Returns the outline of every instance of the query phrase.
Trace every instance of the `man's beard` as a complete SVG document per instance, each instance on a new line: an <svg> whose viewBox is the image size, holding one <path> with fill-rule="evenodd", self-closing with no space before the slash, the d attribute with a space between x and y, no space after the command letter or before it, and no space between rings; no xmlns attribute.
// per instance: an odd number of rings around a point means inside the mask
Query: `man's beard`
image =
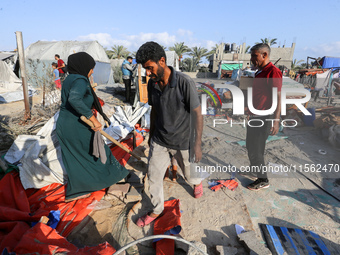
<svg viewBox="0 0 340 255"><path fill-rule="evenodd" d="M158 66L157 75L150 75L150 79L154 80L153 81L157 82L161 81L162 77L163 79L164 73L164 68L162 67L158 64Z"/></svg>

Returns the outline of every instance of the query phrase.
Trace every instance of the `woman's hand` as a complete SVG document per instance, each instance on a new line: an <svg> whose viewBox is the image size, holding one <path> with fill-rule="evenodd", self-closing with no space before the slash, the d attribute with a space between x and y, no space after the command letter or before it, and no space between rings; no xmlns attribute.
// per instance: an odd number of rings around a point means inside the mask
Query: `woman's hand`
<svg viewBox="0 0 340 255"><path fill-rule="evenodd" d="M89 120L93 123L94 127L92 127L92 131L93 129L96 133L96 131L100 131L102 128L102 127L101 123L97 120L95 116L93 114Z"/></svg>

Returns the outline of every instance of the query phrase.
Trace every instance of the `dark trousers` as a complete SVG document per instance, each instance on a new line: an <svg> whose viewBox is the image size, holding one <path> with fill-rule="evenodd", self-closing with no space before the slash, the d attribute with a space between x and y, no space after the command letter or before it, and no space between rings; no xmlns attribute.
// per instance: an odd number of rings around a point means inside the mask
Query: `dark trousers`
<svg viewBox="0 0 340 255"><path fill-rule="evenodd" d="M272 121L266 121L266 119L273 119L273 115L270 116L252 117L248 120L252 120L250 123L251 125L256 127L250 127L249 124L247 125L246 146L250 163L250 166L257 170L257 178L267 178L267 172L263 172L263 170L261 166L265 166L264 156L266 141L270 133L270 130L272 126ZM264 123L262 127L258 127L262 125L261 119ZM252 170L253 173L256 170Z"/></svg>
<svg viewBox="0 0 340 255"><path fill-rule="evenodd" d="M126 101L129 102L130 102L131 88L131 79L123 79L125 86L125 93Z"/></svg>

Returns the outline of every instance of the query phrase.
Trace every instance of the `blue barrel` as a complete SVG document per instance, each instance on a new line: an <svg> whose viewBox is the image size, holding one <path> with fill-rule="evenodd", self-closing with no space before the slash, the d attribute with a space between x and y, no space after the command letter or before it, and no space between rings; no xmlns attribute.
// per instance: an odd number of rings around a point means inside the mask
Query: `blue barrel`
<svg viewBox="0 0 340 255"><path fill-rule="evenodd" d="M313 122L315 119L315 108L307 108L307 110L313 115L304 115L303 121L304 121L305 126L314 126Z"/></svg>

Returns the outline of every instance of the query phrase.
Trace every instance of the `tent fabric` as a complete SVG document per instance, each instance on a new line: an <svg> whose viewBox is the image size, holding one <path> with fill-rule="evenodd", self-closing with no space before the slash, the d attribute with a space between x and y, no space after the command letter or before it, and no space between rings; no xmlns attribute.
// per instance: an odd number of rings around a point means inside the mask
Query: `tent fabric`
<svg viewBox="0 0 340 255"><path fill-rule="evenodd" d="M179 58L175 51L165 51L166 55L166 63L167 65L172 67L177 71L179 71Z"/></svg>
<svg viewBox="0 0 340 255"><path fill-rule="evenodd" d="M20 79L16 76L11 68L6 62L2 61L0 61L0 103L6 103L18 101L23 99L22 83ZM35 90L30 86L28 86L28 92L29 96L32 96L35 92Z"/></svg>
<svg viewBox="0 0 340 255"><path fill-rule="evenodd" d="M11 91L13 90L17 90L21 85L21 80L17 77L13 71L7 63L3 61L0 61L0 88L2 89L6 89ZM0 92L2 91L1 89Z"/></svg>
<svg viewBox="0 0 340 255"><path fill-rule="evenodd" d="M32 188L42 188L53 183L65 184L67 178L67 174L62 161L61 149L56 135L55 128L59 114L59 110L43 127L35 136L31 135L19 135L14 142L4 157L6 161L12 164L19 162L20 177L22 184L25 189Z"/></svg>
<svg viewBox="0 0 340 255"><path fill-rule="evenodd" d="M42 223L39 223L24 233L20 241L15 248L14 252L18 254L29 254L33 253L44 254L55 254L59 253L68 254L78 254L83 255L90 254L94 255L98 254L105 255L113 254L116 250L112 246L106 242L99 245L95 247L86 247L79 249L74 245L70 243L63 237L58 234L57 231L46 225Z"/></svg>
<svg viewBox="0 0 340 255"><path fill-rule="evenodd" d="M0 225L0 253L5 247L11 252L17 246L26 232L30 230L30 223L39 221L42 216L48 216L51 211L59 210L61 214L60 221L55 230L63 237L67 237L74 227L78 225L92 210L89 205L95 201L99 201L105 194L104 190L94 192L87 198L65 203L65 186L57 183L49 185L41 189L28 189L25 191L20 181L18 174L12 171L4 176L0 183L0 216L1 220ZM30 252L36 252L34 250Z"/></svg>
<svg viewBox="0 0 340 255"><path fill-rule="evenodd" d="M108 58L104 49L97 41L38 41L26 47L25 54L25 59L32 59L47 60L55 62L54 56L57 54L66 62L69 55L79 52L86 52L92 56L96 62L110 63L109 58Z"/></svg>
<svg viewBox="0 0 340 255"><path fill-rule="evenodd" d="M322 64L322 68L333 68L340 67L340 58L336 57L328 57L326 56L321 59L320 64Z"/></svg>
<svg viewBox="0 0 340 255"><path fill-rule="evenodd" d="M94 82L101 84L108 84L109 81L112 81L111 76L113 76L113 72L112 72L109 58L108 58L104 49L97 41L39 41L28 46L25 52L26 68L29 79L33 87L41 86L42 83L52 81L51 70L51 66L52 62L56 62L55 58L55 54L61 55L59 56L67 64L68 56L74 53L81 52L86 52L92 56L96 62L96 66L94 69Z"/></svg>

